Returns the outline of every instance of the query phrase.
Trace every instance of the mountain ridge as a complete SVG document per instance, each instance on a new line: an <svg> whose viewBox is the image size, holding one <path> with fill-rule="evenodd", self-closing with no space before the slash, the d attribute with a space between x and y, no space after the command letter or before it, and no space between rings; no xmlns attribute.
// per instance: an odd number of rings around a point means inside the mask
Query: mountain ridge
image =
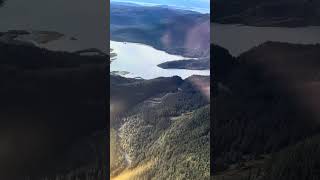
<svg viewBox="0 0 320 180"><path fill-rule="evenodd" d="M165 51L171 54L176 54L188 57L202 57L209 56L210 34L210 25L209 14L201 14L193 11L177 10L161 7L130 7L123 5L115 4L111 3L111 11L110 13L111 17L110 28L111 40L118 41L140 43L150 45L157 49Z"/></svg>
<svg viewBox="0 0 320 180"><path fill-rule="evenodd" d="M234 0L218 0L211 3L211 9L215 12L211 14L211 21L224 24L241 24L253 26L260 26L289 27L316 26L320 25L318 20L320 16L320 4L318 1L308 0L282 0L278 1L272 0L267 2L264 0L249 0L241 1L241 3Z"/></svg>

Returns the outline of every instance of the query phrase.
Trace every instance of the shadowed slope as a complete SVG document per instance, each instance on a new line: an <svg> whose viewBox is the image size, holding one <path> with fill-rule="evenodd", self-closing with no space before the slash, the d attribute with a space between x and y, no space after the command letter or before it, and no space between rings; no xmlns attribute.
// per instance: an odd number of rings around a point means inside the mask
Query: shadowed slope
<svg viewBox="0 0 320 180"><path fill-rule="evenodd" d="M1 84L0 93L0 119L1 129L0 140L1 146L5 151L0 152L0 169L4 170L0 175L11 172L20 176L27 175L39 177L61 173L68 173L74 169L93 165L97 168L104 166L102 162L97 162L96 156L103 156L102 149L106 139L103 134L94 135L99 132L105 132L107 121L105 113L106 107L106 79L105 71L107 58L99 56L85 57L70 53L54 52L34 47L27 46L11 45L0 43L0 80ZM87 143L94 145L88 148ZM19 175L13 172L20 172ZM72 152L72 156L67 155Z"/></svg>
<svg viewBox="0 0 320 180"><path fill-rule="evenodd" d="M319 132L320 128L319 119L320 118L318 102L320 95L319 83L320 77L318 72L320 65L319 45L297 45L282 43L268 42L249 51L236 58L234 65L229 66L227 73L219 75L215 83L220 84L214 97L215 112L213 120L215 125L213 130L214 136L214 144L212 144L215 164L215 173L225 170L231 165L255 159L264 154L276 152L286 147L296 143ZM215 61L220 61L220 66L224 64L224 59L215 59Z"/></svg>

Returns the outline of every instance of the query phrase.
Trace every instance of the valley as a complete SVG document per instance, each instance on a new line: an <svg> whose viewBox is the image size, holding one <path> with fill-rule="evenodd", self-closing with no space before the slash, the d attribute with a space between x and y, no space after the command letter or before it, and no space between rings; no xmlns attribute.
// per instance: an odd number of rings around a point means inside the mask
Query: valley
<svg viewBox="0 0 320 180"><path fill-rule="evenodd" d="M210 47L209 14L203 14L198 12L173 8L172 6L157 6L111 2L111 11L110 24L112 53L115 53L110 66L111 70L110 83L110 99L111 107L110 125L113 133L111 141L112 157L110 172L110 178L115 180L120 179L199 179L210 180L210 74L209 65ZM204 67L191 65L187 67L170 66L170 69L159 65L163 63L190 61L190 60L199 62L204 59Z"/></svg>
<svg viewBox="0 0 320 180"><path fill-rule="evenodd" d="M6 174L30 179L62 179L66 178L83 179L105 179L107 175L107 163L108 119L110 119L110 149L111 179L121 178L138 179L210 179L210 143L210 70L206 69L162 69L156 65L167 61L198 58L208 58L210 46L209 14L164 6L150 7L138 6L134 8L121 4L111 8L111 43L127 42L125 48L108 47L108 35L105 17L105 4L100 1L88 1L61 0L46 2L38 0L23 2L16 0L8 0L0 10L0 56L1 82L4 86L0 88L1 104L1 144L5 145L3 139L9 138L9 146L0 152L0 175ZM134 67L134 62L139 66L139 72L120 67L121 63ZM110 92L110 116L106 118L106 98ZM136 48L126 48L134 43L144 44ZM110 80L110 91L105 91ZM106 74L108 68L115 71ZM139 48L148 53L143 55ZM90 8L98 11L86 11ZM143 49L147 46L153 50ZM135 57L133 52L141 55ZM132 52L124 53L124 49ZM22 174L13 174L18 171Z"/></svg>

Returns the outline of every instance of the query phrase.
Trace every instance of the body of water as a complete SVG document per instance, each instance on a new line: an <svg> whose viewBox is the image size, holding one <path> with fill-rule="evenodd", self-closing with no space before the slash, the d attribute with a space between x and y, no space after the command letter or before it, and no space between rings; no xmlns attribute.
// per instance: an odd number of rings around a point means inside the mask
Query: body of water
<svg viewBox="0 0 320 180"><path fill-rule="evenodd" d="M293 43L298 44L313 44L320 43L320 26L314 26L294 28L274 27L258 27L238 25L228 25L212 23L211 26L211 42L215 44L219 45L229 50L232 55L237 56L242 53L250 49L267 41L272 41Z"/></svg>
<svg viewBox="0 0 320 180"><path fill-rule="evenodd" d="M175 55L171 55L163 51L158 50L153 48L153 47L137 43L121 42L110 41L110 46L117 55L115 59L111 64L110 71L127 72L129 73L121 76L129 77L133 78L140 77L144 79L151 79L159 77L169 77L177 75L184 79L192 75L210 75L210 70L196 70L174 69L163 69L157 66L159 64L168 61L187 59L183 57Z"/></svg>
<svg viewBox="0 0 320 180"><path fill-rule="evenodd" d="M72 51L90 48L97 48L105 52L109 52L109 47L108 38L109 40L108 20L106 12L106 8L108 8L108 2L103 0L22 0L7 0L4 4L4 6L0 8L0 31L17 30L38 30L55 31L64 34L67 38L63 38L46 45L44 46L52 50L61 50ZM69 37L73 37L77 39L71 41Z"/></svg>

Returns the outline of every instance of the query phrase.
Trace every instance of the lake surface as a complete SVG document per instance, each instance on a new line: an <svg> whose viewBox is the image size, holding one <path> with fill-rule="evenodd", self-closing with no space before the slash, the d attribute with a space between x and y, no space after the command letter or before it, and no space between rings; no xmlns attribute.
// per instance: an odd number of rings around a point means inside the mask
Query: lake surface
<svg viewBox="0 0 320 180"><path fill-rule="evenodd" d="M163 69L157 66L159 64L167 61L188 59L181 56L171 55L163 51L157 50L150 46L145 45L136 43L120 42L110 41L110 46L117 55L115 60L111 63L110 70L111 71L129 72L129 74L124 74L121 76L129 77L133 78L140 77L144 79L151 79L159 77L169 77L177 75L184 79L192 75L210 75L210 70L196 70L174 69Z"/></svg>
<svg viewBox="0 0 320 180"><path fill-rule="evenodd" d="M68 37L75 37L77 40L72 41L66 38L47 44L46 47L52 50L63 50L72 51L90 48L97 48L105 52L109 52L109 45L108 41L109 37L108 24L106 10L109 7L107 1L101 0L20 0L9 0L4 3L4 6L0 8L0 31L15 30L41 30L56 31L66 35Z"/></svg>
<svg viewBox="0 0 320 180"><path fill-rule="evenodd" d="M273 41L293 43L302 44L313 44L320 43L320 26L314 26L294 28L272 27L258 27L238 25L227 25L212 23L211 26L211 31L212 35L210 41L229 50L232 55L237 56L242 53L254 47L267 41Z"/></svg>

